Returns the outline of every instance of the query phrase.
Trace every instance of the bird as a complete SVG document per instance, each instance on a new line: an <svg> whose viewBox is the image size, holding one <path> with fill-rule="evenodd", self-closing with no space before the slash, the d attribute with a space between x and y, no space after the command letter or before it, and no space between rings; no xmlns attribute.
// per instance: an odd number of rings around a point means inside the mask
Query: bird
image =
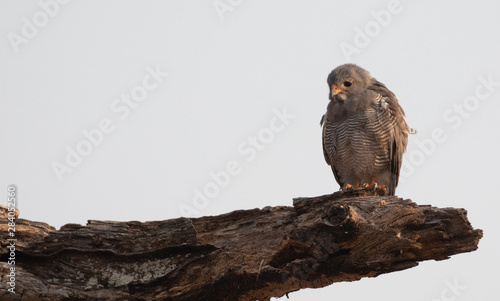
<svg viewBox="0 0 500 301"><path fill-rule="evenodd" d="M405 114L394 93L387 88L384 84L372 77L368 71L354 64L344 64L335 68L328 76L327 81L329 88L329 101L326 112L321 119L320 124L323 128L322 138L324 157L327 164L331 166L336 181L340 186L342 191L366 188L381 189L387 195L395 195L395 191L398 184L403 155L406 150L409 135L417 132L406 123Z"/></svg>

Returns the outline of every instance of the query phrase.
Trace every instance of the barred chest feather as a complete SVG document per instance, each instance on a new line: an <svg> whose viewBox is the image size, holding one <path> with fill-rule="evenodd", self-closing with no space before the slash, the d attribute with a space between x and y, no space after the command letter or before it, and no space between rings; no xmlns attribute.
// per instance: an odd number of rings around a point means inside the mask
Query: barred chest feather
<svg viewBox="0 0 500 301"><path fill-rule="evenodd" d="M341 177L348 181L348 178L358 178L364 181L369 182L372 176L379 174L389 168L390 164L390 151L388 147L389 143L391 127L391 120L390 116L383 116L385 111L369 108L369 109L349 118L339 122L333 123L327 120L325 124L325 142L328 154L332 164L338 172Z"/></svg>

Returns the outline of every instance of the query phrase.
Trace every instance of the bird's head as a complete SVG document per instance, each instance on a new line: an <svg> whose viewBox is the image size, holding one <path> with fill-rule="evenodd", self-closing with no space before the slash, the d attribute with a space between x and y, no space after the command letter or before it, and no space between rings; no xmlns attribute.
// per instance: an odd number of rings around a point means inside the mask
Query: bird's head
<svg viewBox="0 0 500 301"><path fill-rule="evenodd" d="M337 102L343 103L349 99L353 95L359 95L367 89L371 81L371 76L369 72L359 66L352 64L345 64L339 66L332 71L327 78L327 82L330 89L329 99L339 101Z"/></svg>

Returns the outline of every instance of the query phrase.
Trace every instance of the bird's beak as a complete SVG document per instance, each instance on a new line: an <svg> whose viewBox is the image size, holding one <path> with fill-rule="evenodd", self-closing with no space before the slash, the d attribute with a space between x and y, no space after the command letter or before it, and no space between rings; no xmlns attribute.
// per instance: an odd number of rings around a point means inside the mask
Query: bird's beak
<svg viewBox="0 0 500 301"><path fill-rule="evenodd" d="M334 84L333 86L332 84L332 98L335 95L340 94L338 93L342 92L342 90L338 88L338 86Z"/></svg>

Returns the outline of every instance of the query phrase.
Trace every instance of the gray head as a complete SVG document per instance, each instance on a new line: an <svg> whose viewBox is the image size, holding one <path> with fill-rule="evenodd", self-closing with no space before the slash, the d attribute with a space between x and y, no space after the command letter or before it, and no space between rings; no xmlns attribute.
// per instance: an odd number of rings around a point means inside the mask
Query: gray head
<svg viewBox="0 0 500 301"><path fill-rule="evenodd" d="M362 68L354 64L345 64L337 67L328 75L327 82L330 89L329 100L336 100L342 103L348 99L353 95L359 95L366 91L366 89L372 84L372 78L369 72Z"/></svg>

